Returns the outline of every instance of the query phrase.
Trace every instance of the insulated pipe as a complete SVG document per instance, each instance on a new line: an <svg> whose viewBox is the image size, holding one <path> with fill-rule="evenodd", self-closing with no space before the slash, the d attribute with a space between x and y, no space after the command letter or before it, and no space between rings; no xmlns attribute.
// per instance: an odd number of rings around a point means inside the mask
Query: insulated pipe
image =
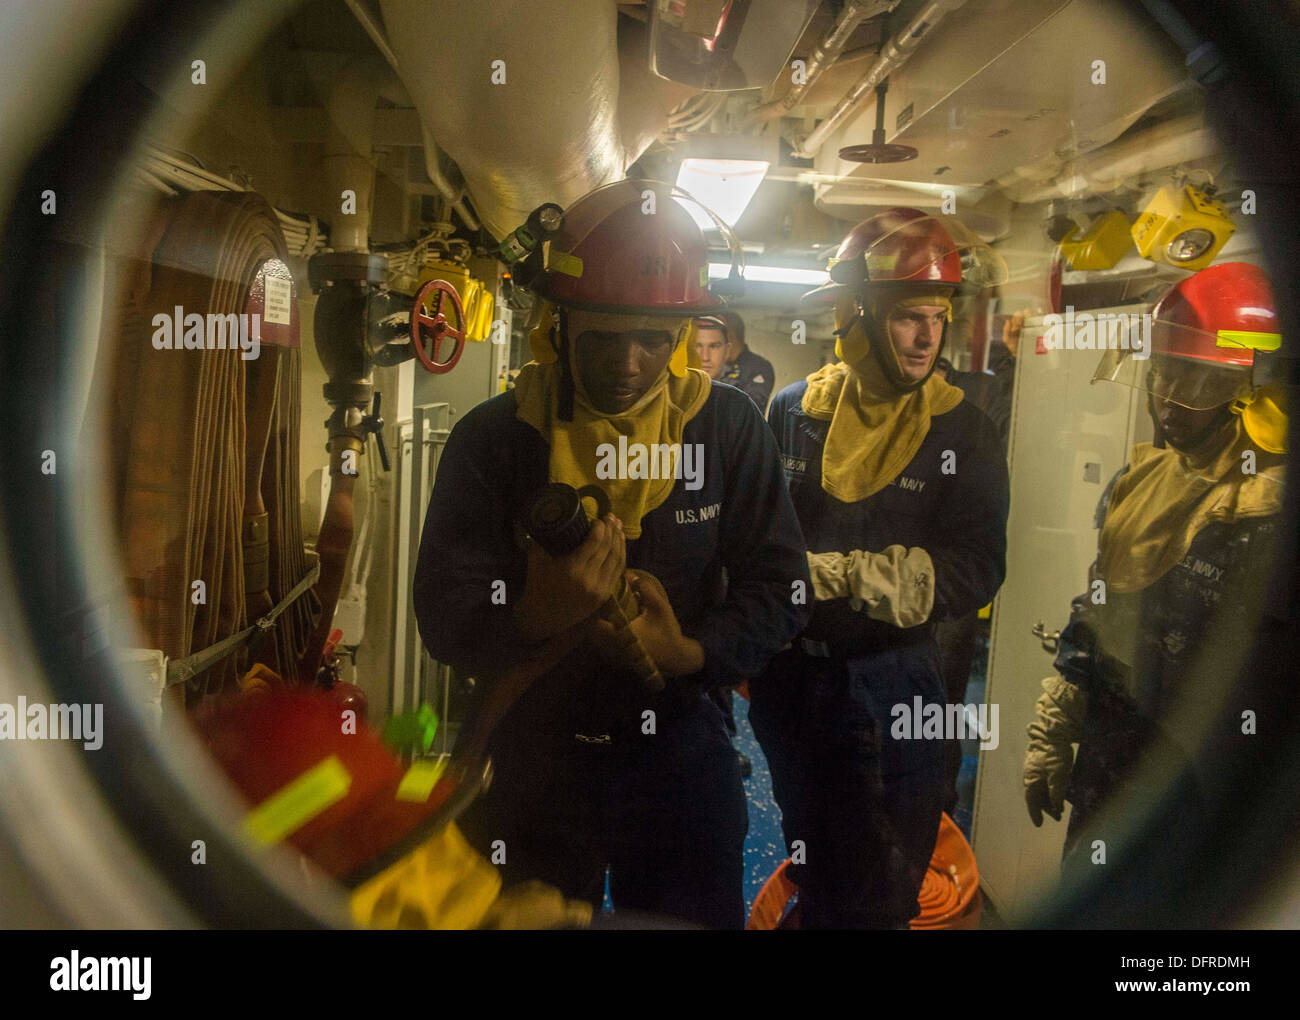
<svg viewBox="0 0 1300 1020"><path fill-rule="evenodd" d="M349 64L340 72L330 75L325 101L328 123L322 169L325 208L329 210L331 247L336 251L367 251L375 168L371 156L376 102L380 88L378 71L369 60L358 60ZM355 192L355 213L342 212L343 191Z"/></svg>
<svg viewBox="0 0 1300 1020"><path fill-rule="evenodd" d="M381 0L382 19L403 80L428 132L460 168L483 225L494 237L504 237L540 205L548 201L566 205L599 185L620 179L637 152L626 149L618 118L620 87L617 7L612 3L585 4L564 0L480 0L468 12L464 5L426 0Z"/></svg>
<svg viewBox="0 0 1300 1020"><path fill-rule="evenodd" d="M754 120L765 121L786 115L816 83L822 75L841 55L849 39L862 23L882 13L888 13L898 6L900 0L848 0L832 27L822 38L806 62L804 83L794 85L782 98L762 105L754 111Z"/></svg>
<svg viewBox="0 0 1300 1020"><path fill-rule="evenodd" d="M878 59L849 91L832 112L807 138L796 155L802 158L811 158L818 152L832 133L849 117L868 94L872 93L876 86L909 59L923 37L929 34L948 14L964 5L967 0L931 0L923 6L902 31L897 34L882 48Z"/></svg>

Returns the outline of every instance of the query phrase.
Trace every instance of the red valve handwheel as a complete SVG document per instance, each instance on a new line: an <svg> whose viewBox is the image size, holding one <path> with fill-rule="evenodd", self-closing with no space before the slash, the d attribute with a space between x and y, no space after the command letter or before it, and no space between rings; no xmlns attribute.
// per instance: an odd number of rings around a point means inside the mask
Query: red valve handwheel
<svg viewBox="0 0 1300 1020"><path fill-rule="evenodd" d="M457 292L452 285L443 280L433 279L425 283L416 294L410 321L411 343L418 358L428 371L438 374L449 372L457 363L462 353L466 337L464 312ZM454 343L454 350L446 361L438 361L439 348L443 339L451 339ZM453 328L442 311L444 297L450 300L459 329ZM422 327L428 331L431 340L432 356L426 349ZM435 291L436 295L431 314L426 314L425 303Z"/></svg>

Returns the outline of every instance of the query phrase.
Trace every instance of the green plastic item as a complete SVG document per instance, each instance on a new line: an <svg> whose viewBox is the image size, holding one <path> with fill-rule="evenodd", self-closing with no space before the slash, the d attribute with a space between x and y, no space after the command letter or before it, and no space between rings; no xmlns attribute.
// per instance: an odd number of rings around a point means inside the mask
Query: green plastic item
<svg viewBox="0 0 1300 1020"><path fill-rule="evenodd" d="M431 705L422 704L418 709L401 713L388 719L384 725L382 735L383 742L399 754L414 753L427 753L431 748L439 723L439 717Z"/></svg>

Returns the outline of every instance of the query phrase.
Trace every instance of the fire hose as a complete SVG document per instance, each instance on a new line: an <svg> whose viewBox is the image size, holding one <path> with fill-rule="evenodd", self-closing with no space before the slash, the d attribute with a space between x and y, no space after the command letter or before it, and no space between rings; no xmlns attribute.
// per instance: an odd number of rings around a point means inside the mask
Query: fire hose
<svg viewBox="0 0 1300 1020"><path fill-rule="evenodd" d="M316 605L311 591L285 604L309 572L298 511L299 377L296 304L282 236L272 208L253 193L196 192L159 206L160 223L138 253L115 265L127 294L119 320L107 324L106 337L117 332L113 371L115 400L108 429L115 470L117 523L132 609L146 640L173 660L185 660L246 630L250 618L265 617L276 603L282 609L264 629L256 657L282 676L304 647ZM245 358L237 337L226 334L222 348L212 348L212 316L247 315L258 309L263 320L257 357ZM188 317L196 312L205 322L199 344L178 350L184 322L175 322L176 347L162 350L149 334L159 315ZM188 687L189 699L228 687L254 657L226 654L208 665L201 684ZM266 311L266 287L289 296L283 314Z"/></svg>
<svg viewBox="0 0 1300 1020"><path fill-rule="evenodd" d="M476 717L471 731L458 743L455 758L472 772L485 757L492 732L514 703L535 680L558 664L587 637L592 619L603 619L615 627L614 646L601 649L615 667L628 670L651 692L661 692L666 681L628 624L640 613L640 603L622 575L615 594L591 617L553 636L530 659L491 679L484 702ZM564 483L548 483L535 493L521 516L520 528L552 556L565 556L581 545L590 531L591 521L583 505L583 498L591 498L596 504L598 517L609 511L609 498L599 486L591 485L576 489Z"/></svg>
<svg viewBox="0 0 1300 1020"><path fill-rule="evenodd" d="M563 483L550 483L538 491L531 500L523 522L526 533L552 556L564 556L576 550L587 537L592 523L581 502L590 497L597 505L597 516L603 516L610 511L610 500L599 486L589 485L577 490ZM598 615L615 627L615 648L612 653L613 665L626 668L652 692L661 692L665 685L663 676L628 625L641 612L639 601L628 585L625 576L620 576L616 592L601 608Z"/></svg>

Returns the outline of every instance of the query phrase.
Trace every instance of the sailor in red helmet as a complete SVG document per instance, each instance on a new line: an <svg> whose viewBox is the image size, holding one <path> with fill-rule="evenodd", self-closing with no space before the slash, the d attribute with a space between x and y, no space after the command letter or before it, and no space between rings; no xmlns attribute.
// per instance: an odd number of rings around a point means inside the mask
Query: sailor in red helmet
<svg viewBox="0 0 1300 1020"><path fill-rule="evenodd" d="M719 927L743 927L742 859L747 813L739 766L710 690L754 674L803 627L808 607L794 593L808 578L805 552L772 437L749 397L687 365L692 318L717 311L722 302L707 289L707 248L703 235L667 184L628 180L596 190L570 207L528 285L548 303L532 339L535 360L521 370L516 388L471 410L454 428L442 455L423 533L415 584L416 612L430 655L477 679L478 711L492 695L493 677L538 655L575 627L588 627L627 568L644 608L628 627L667 681L661 693L652 693L585 640L523 693L497 729L489 746L496 778L461 823L472 843L501 866L507 881L539 879L578 899L600 903L608 864L613 905ZM613 508L573 554L553 557L534 542L526 551L516 540L516 524L529 497L547 482L601 487ZM662 452L675 450L675 468L666 472Z"/></svg>
<svg viewBox="0 0 1300 1020"><path fill-rule="evenodd" d="M831 282L808 297L834 303L838 361L779 392L769 413L808 550L815 602L809 629L750 686L752 724L768 759L799 892L800 923L805 927L901 927L918 912L917 895L935 844L945 787L943 740L921 730L918 715L946 701L933 631L935 621L971 612L990 601L1003 579L1008 491L1007 469L996 430L987 417L933 371L946 338L955 289L963 283L963 253L973 269L998 261L955 223L898 207L871 217L851 230L830 265Z"/></svg>
<svg viewBox="0 0 1300 1020"><path fill-rule="evenodd" d="M1268 354L1282 345L1273 298L1264 271L1242 262L1207 267L1172 287L1153 308L1149 349L1107 351L1094 378L1144 389L1164 445L1139 444L1102 499L1098 555L1085 593L1074 599L1055 662L1058 673L1044 680L1024 766L1025 800L1035 826L1045 813L1059 821L1067 799L1072 805L1063 856L1064 873L1082 878L1103 869L1112 881L1125 872L1122 850L1125 821L1116 793L1141 800L1170 842L1184 839L1206 786L1228 777L1233 753L1251 739L1232 688L1235 651L1249 647L1263 607L1281 507L1286 424L1280 388L1264 380ZM1172 784L1136 769L1150 751L1179 778ZM1157 901L1178 891L1133 886L1130 899L1139 917L1145 896ZM1181 769L1198 746L1214 749L1208 768ZM1097 858L1099 843L1110 857Z"/></svg>

